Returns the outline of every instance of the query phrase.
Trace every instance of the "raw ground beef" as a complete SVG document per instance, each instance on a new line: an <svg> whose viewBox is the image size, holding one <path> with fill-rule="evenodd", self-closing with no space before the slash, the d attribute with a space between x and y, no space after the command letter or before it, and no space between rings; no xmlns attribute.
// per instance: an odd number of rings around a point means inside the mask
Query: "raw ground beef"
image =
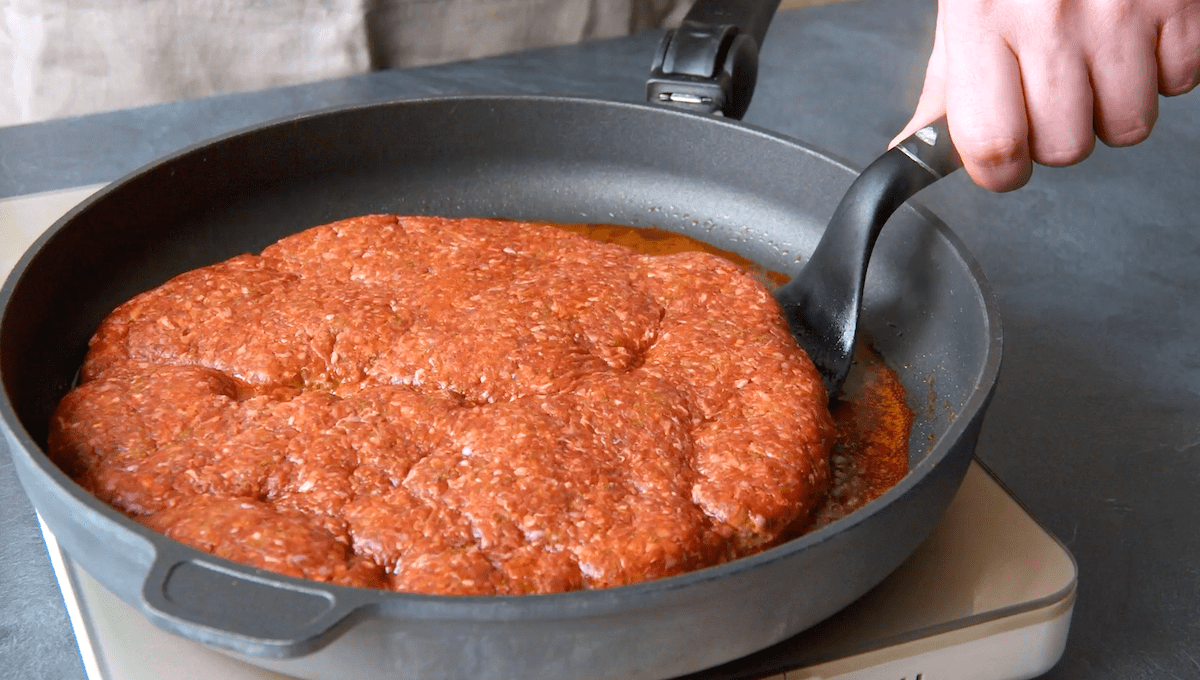
<svg viewBox="0 0 1200 680"><path fill-rule="evenodd" d="M289 237L264 250L183 274L117 308L96 331L82 370L82 383L60 402L50 433L50 455L87 490L150 528L213 554L283 574L350 585L426 593L517 594L615 586L684 572L762 550L798 533L811 519L830 487L829 451L834 433L820 377L790 335L771 294L751 276L723 259L698 252L654 257L543 225L490 220L374 215L328 224Z"/></svg>

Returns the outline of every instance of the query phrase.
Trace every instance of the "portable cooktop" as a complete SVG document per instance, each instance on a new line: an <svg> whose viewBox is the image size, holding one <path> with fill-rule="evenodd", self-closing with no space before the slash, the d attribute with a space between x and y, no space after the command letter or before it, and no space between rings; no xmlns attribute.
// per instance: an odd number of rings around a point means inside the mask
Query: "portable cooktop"
<svg viewBox="0 0 1200 680"><path fill-rule="evenodd" d="M688 676L690 680L1013 680L1036 677L1050 669L1063 653L1075 597L1077 571L1072 555L1013 498L993 475L976 460L940 525L907 561L885 581L849 607L818 626L766 650L725 665ZM230 680L287 678L280 674L243 663L203 645L164 632L92 579L66 555L43 525L43 532L89 680L127 680L225 678ZM0 200L0 273L6 273L34 239L64 213L100 187L95 186ZM281 661L276 669L286 674L287 661Z"/></svg>

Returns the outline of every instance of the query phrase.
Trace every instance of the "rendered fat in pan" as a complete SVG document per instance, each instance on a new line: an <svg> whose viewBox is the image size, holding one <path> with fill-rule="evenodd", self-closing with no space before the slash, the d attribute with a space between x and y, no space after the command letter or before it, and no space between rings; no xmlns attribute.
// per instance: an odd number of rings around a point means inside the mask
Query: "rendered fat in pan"
<svg viewBox="0 0 1200 680"><path fill-rule="evenodd" d="M117 304L179 273L249 251L314 225L372 211L656 226L694 236L778 270L792 270L812 249L855 171L804 144L732 120L656 106L556 97L469 97L417 100L328 111L257 127L184 150L113 183L60 220L24 255L0 293L0 407L6 444L26 493L67 552L104 585L165 629L210 644L258 665L304 678L664 678L710 667L775 643L822 620L860 596L900 564L938 522L966 470L999 369L1001 337L995 302L976 264L945 224L910 203L896 211L876 245L867 280L860 329L900 374L916 411L908 477L865 508L829 526L758 555L676 577L613 589L518 597L451 597L362 590L291 579L213 557L146 530L86 493L44 455L48 418L71 384L94 328Z"/></svg>

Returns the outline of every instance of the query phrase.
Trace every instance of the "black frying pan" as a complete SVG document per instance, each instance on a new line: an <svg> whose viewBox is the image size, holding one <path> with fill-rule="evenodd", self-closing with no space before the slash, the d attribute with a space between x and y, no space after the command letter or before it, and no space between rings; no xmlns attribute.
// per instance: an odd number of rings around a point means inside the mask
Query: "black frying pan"
<svg viewBox="0 0 1200 680"><path fill-rule="evenodd" d="M929 213L907 204L895 213L878 242L868 277L861 330L900 374L916 412L908 477L869 506L830 526L758 555L680 576L607 590L520 597L441 597L344 588L283 577L215 558L146 530L90 496L53 465L44 453L48 417L71 384L94 328L115 305L183 271L261 248L286 234L351 215L386 212L651 225L695 236L777 270L795 270L798 259L811 251L854 171L803 144L726 119L658 106L558 97L469 97L419 100L336 110L273 123L204 143L148 166L110 185L56 223L21 259L0 294L0 379L4 439L28 496L67 552L100 582L167 630L207 643L263 666L302 677L661 678L710 667L775 643L820 621L863 594L902 562L937 523L965 474L1000 364L1000 332L994 301L979 270L956 237Z"/></svg>

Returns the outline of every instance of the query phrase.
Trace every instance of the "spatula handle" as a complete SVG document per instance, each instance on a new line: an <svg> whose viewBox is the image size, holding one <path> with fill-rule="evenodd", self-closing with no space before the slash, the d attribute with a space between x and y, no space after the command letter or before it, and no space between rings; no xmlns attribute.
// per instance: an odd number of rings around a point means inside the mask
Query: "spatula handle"
<svg viewBox="0 0 1200 680"><path fill-rule="evenodd" d="M962 167L963 163L957 151L951 141L946 118L942 117L917 131L895 147L916 163L934 175L934 180L939 179Z"/></svg>

